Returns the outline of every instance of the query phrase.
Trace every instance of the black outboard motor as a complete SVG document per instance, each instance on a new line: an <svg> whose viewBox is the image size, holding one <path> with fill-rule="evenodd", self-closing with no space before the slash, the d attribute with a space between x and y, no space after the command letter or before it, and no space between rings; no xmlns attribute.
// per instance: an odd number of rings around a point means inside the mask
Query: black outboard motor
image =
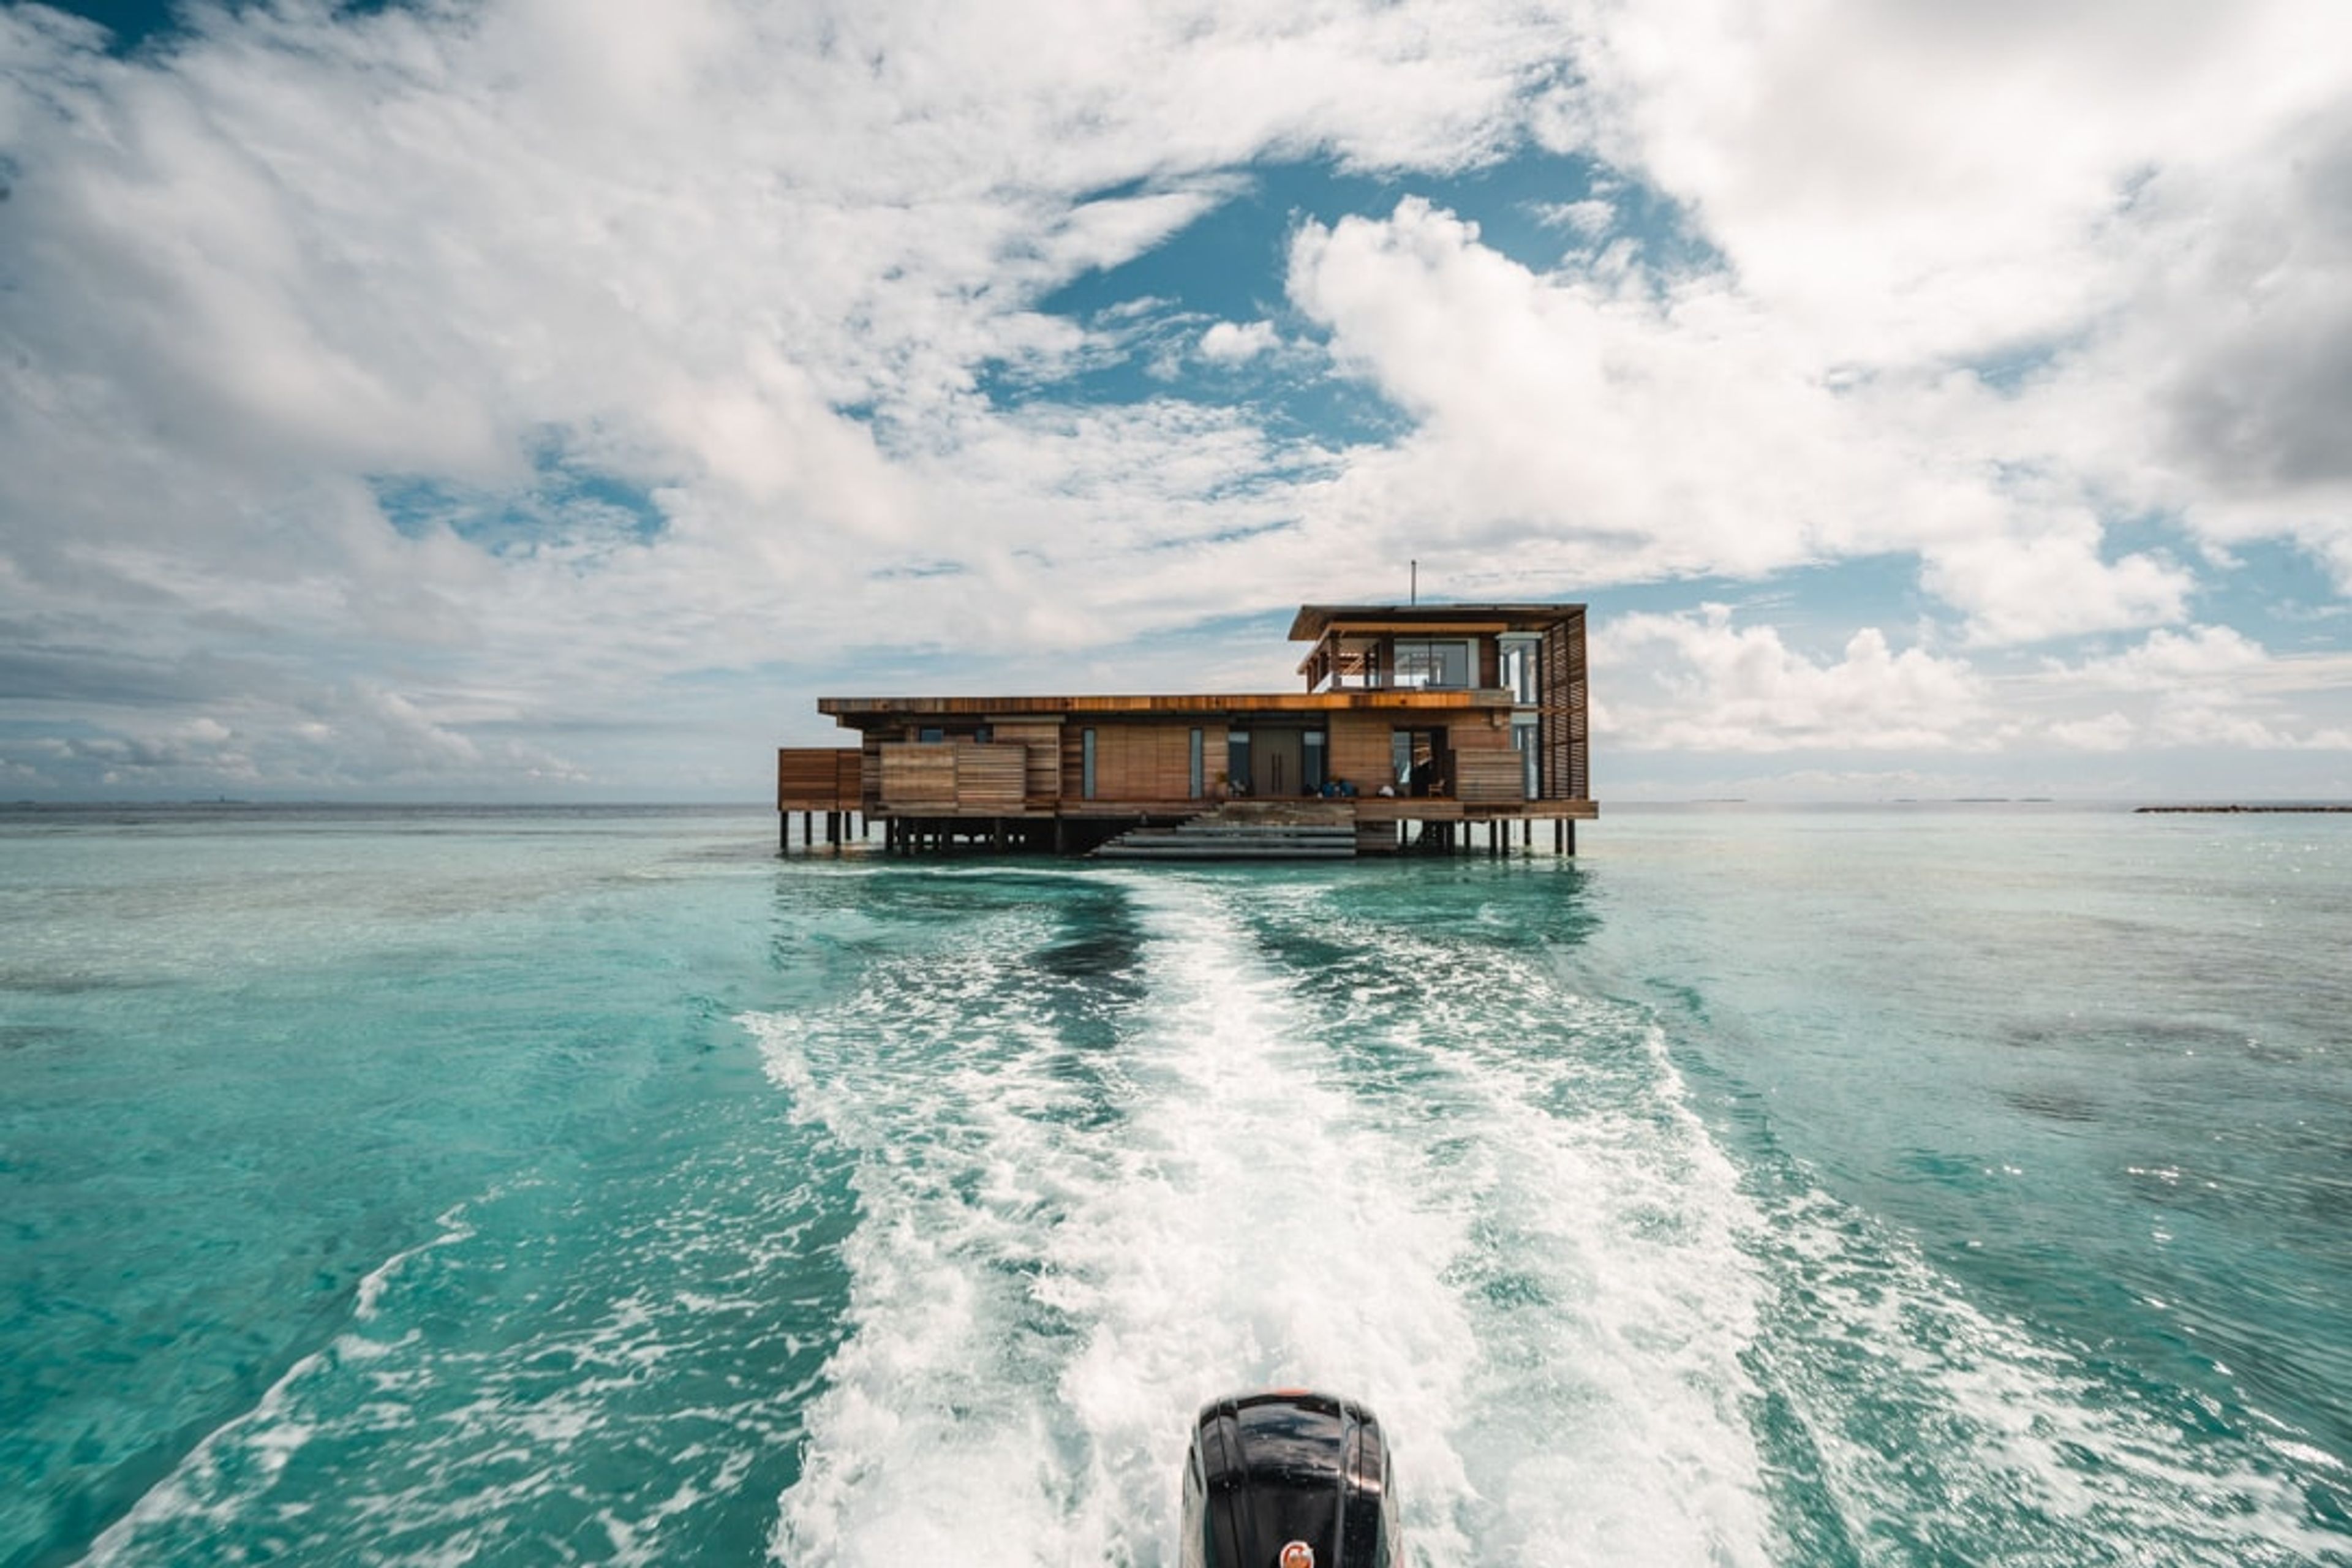
<svg viewBox="0 0 2352 1568"><path fill-rule="evenodd" d="M1360 1404L1328 1394L1294 1389L1231 1396L1208 1403L1198 1416L1184 1476L1181 1568L1401 1568L1402 1561L1388 1450L1377 1417Z"/></svg>

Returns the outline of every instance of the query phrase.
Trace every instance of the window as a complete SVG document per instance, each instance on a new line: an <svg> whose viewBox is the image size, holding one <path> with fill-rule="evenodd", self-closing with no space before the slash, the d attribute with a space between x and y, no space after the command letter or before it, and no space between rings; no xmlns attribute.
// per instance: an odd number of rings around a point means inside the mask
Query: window
<svg viewBox="0 0 2352 1568"><path fill-rule="evenodd" d="M1511 692L1515 702L1523 705L1535 705L1539 700L1539 639L1533 636L1507 634L1499 639L1501 685Z"/></svg>
<svg viewBox="0 0 2352 1568"><path fill-rule="evenodd" d="M1391 731L1391 764L1395 773L1394 786L1398 795L1420 798L1441 793L1440 751L1444 741L1444 731L1399 729Z"/></svg>
<svg viewBox="0 0 2352 1568"><path fill-rule="evenodd" d="M1514 744L1521 758L1522 781L1525 798L1531 800L1542 798L1539 737L1539 724L1534 721L1518 721L1513 727Z"/></svg>
<svg viewBox="0 0 2352 1568"><path fill-rule="evenodd" d="M1082 765L1081 797L1091 801L1097 795L1097 731L1089 727L1081 731L1081 762Z"/></svg>
<svg viewBox="0 0 2352 1568"><path fill-rule="evenodd" d="M1305 731L1302 738L1301 789L1307 794L1319 794L1328 780L1327 761L1327 731L1316 730Z"/></svg>
<svg viewBox="0 0 2352 1568"><path fill-rule="evenodd" d="M1189 743L1189 794L1191 798L1198 799L1204 795L1204 732L1200 727L1190 730Z"/></svg>
<svg viewBox="0 0 2352 1568"><path fill-rule="evenodd" d="M1465 641L1412 640L1400 638L1393 644L1393 661L1390 685L1400 688L1465 688L1471 685L1471 645Z"/></svg>
<svg viewBox="0 0 2352 1568"><path fill-rule="evenodd" d="M918 729L918 741L922 743L938 743L943 741L945 735L941 728L933 726L927 726Z"/></svg>
<svg viewBox="0 0 2352 1568"><path fill-rule="evenodd" d="M1229 731L1227 769L1231 792L1237 796L1249 795L1251 788L1251 752L1249 732L1241 729Z"/></svg>

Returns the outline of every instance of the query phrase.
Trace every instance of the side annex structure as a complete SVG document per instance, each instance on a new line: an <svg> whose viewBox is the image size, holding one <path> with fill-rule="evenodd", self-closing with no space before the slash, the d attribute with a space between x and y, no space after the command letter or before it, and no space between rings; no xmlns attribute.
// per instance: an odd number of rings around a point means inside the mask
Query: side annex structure
<svg viewBox="0 0 2352 1568"><path fill-rule="evenodd" d="M1483 847L1534 847L1536 823L1549 822L1555 852L1574 853L1574 824L1599 815L1590 789L1584 605L1494 605L1301 606L1288 637L1310 647L1299 668L1305 690L1276 694L988 697L824 697L817 709L859 736L856 747L780 749L777 797L787 850L796 811L804 845L839 845L880 826L887 849L907 854L961 847L1151 858L1328 858L1419 850L1462 852Z"/></svg>

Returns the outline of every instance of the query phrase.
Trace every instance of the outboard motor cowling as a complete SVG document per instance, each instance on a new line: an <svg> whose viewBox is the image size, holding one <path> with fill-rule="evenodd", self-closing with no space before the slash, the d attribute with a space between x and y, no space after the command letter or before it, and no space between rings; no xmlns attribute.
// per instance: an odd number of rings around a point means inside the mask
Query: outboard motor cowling
<svg viewBox="0 0 2352 1568"><path fill-rule="evenodd" d="M1370 1410L1357 1402L1301 1389L1223 1397L1203 1406L1196 1421L1183 1482L1182 1568L1398 1568L1402 1563L1388 1450L1379 1422Z"/></svg>

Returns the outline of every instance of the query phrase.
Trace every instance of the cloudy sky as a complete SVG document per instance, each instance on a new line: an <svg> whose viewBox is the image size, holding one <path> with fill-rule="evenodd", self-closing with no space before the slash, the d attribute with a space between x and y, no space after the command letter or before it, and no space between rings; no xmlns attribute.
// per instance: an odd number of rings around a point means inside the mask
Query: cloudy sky
<svg viewBox="0 0 2352 1568"><path fill-rule="evenodd" d="M0 5L0 798L760 799L775 744L828 742L814 698L860 692L1293 688L1288 613L1301 600L1401 599L1416 559L1423 598L1573 598L1591 605L1599 797L2352 797L2352 8L2336 0L1300 0L459 1Z"/></svg>

